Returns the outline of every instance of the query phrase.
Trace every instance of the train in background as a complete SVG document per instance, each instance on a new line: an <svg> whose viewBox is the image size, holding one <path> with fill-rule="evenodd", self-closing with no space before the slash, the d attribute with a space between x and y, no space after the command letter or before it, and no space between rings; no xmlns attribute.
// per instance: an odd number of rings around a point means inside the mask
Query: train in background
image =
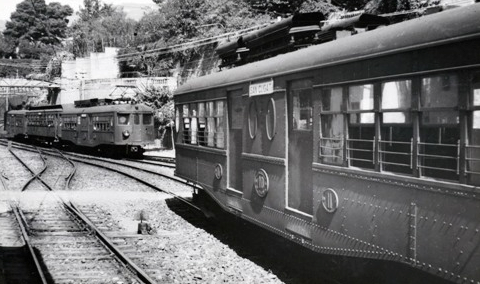
<svg viewBox="0 0 480 284"><path fill-rule="evenodd" d="M136 104L120 102L109 99L93 99L77 101L73 104L32 107L27 110L13 110L6 113L5 122L6 130L12 138L62 145L68 145L86 149L91 149L108 155L141 156L145 150L145 145L153 143L155 135L153 109L143 104Z"/></svg>
<svg viewBox="0 0 480 284"><path fill-rule="evenodd" d="M174 96L176 117L176 175L202 187L202 191L227 211L319 253L400 263L455 283L480 283L480 4L473 4L328 42L191 80L178 88Z"/></svg>

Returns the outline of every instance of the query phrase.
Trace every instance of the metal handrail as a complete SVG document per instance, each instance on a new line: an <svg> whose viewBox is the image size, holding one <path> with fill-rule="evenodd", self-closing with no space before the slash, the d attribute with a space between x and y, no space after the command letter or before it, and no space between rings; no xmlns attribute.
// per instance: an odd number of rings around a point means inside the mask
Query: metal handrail
<svg viewBox="0 0 480 284"><path fill-rule="evenodd" d="M419 161L418 164L418 168L424 169L428 169L444 171L453 172L457 174L459 174L460 170L460 142L458 139L457 144L448 144L434 143L418 142L418 148L423 145L424 146L449 147L456 150L456 156L435 155L422 153L419 151L417 151L417 157L418 159L427 157L428 158L440 159L447 160L455 160L456 162L456 169L452 169L440 167L435 167L422 165Z"/></svg>

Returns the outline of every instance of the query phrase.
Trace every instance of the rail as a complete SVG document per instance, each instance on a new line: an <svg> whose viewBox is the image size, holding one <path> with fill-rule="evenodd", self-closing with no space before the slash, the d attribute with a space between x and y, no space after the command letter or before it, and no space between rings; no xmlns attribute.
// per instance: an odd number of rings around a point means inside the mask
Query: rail
<svg viewBox="0 0 480 284"><path fill-rule="evenodd" d="M79 209L77 209L73 203L65 201L60 195L56 194L55 190L50 186L43 181L37 174L16 155L9 149L13 156L26 168L31 172L33 176L43 183L48 189L50 191L55 193L55 197L62 203L65 209L73 214L77 217L89 228L90 232L93 232L97 238L101 241L122 265L128 267L130 271L144 283L157 283L152 279L139 267L114 245L112 241L95 226ZM45 160L43 156L41 151L37 148L35 148L39 154L45 164ZM76 168L76 166L68 178L71 179L71 178L75 172ZM69 159L62 155L62 156L72 164L74 163ZM69 182L67 179L67 184Z"/></svg>
<svg viewBox="0 0 480 284"><path fill-rule="evenodd" d="M38 274L38 278L39 278L42 284L47 284L48 282L36 253L28 235L26 227L26 220L23 214L16 204L15 206L13 201L9 199L9 204L14 214L16 220L21 232L22 238L35 266L35 270ZM8 189L7 185L2 175L0 175L0 180L5 190L9 190Z"/></svg>

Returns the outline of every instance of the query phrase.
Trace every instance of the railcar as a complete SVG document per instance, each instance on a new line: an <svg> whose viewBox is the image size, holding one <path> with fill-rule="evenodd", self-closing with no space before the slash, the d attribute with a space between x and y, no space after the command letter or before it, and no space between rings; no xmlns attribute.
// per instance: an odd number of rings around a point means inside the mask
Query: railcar
<svg viewBox="0 0 480 284"><path fill-rule="evenodd" d="M480 89L480 3L446 11L318 45L191 80L179 87L175 94L176 128L176 175L196 184L225 210L294 241L318 253L403 263L417 269L456 283L480 283Z"/></svg>
<svg viewBox="0 0 480 284"><path fill-rule="evenodd" d="M33 107L28 110L9 111L7 115L7 130L12 136L50 143L57 143L61 145L72 145L88 149L94 149L108 154L141 155L144 151L144 146L154 142L153 109L143 104L116 104L111 100L94 100L77 101L72 105L60 105Z"/></svg>

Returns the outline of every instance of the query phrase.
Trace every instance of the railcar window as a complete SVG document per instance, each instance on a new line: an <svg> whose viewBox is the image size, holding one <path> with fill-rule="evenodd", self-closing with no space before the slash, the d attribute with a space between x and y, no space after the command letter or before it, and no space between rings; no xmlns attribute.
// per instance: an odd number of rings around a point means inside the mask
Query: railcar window
<svg viewBox="0 0 480 284"><path fill-rule="evenodd" d="M135 125L139 125L140 123L140 114L136 113L134 115L133 113L134 123Z"/></svg>
<svg viewBox="0 0 480 284"><path fill-rule="evenodd" d="M198 137L199 145L203 146L207 146L207 141L206 124L206 120L205 103L201 102L203 103L198 103Z"/></svg>
<svg viewBox="0 0 480 284"><path fill-rule="evenodd" d="M92 116L93 126L93 130L96 131L111 131L113 128L113 121L112 116Z"/></svg>
<svg viewBox="0 0 480 284"><path fill-rule="evenodd" d="M273 98L270 98L270 99L267 106L266 123L266 131L268 139L271 140L273 139L276 133L276 113L275 102Z"/></svg>
<svg viewBox="0 0 480 284"><path fill-rule="evenodd" d="M74 130L76 130L77 124L77 117L75 116L66 116L62 117L62 119L63 123L61 124L63 125L63 129Z"/></svg>
<svg viewBox="0 0 480 284"><path fill-rule="evenodd" d="M454 74L443 74L438 76L422 78L421 85L421 115L420 128L419 159L419 167L421 175L438 178L451 179L457 180L459 171L459 144L460 138L459 115L457 108L458 104L458 77Z"/></svg>
<svg viewBox="0 0 480 284"><path fill-rule="evenodd" d="M151 114L143 114L143 125L151 125L153 121L153 115Z"/></svg>
<svg viewBox="0 0 480 284"><path fill-rule="evenodd" d="M215 145L215 137L216 127L214 115L214 102L212 101L206 103L206 107L207 127L207 146L212 147L216 146Z"/></svg>
<svg viewBox="0 0 480 284"><path fill-rule="evenodd" d="M321 99L320 134L319 157L323 163L342 165L344 160L344 114L342 113L343 95L343 88L339 87L338 88L326 89L322 90Z"/></svg>
<svg viewBox="0 0 480 284"><path fill-rule="evenodd" d="M224 148L224 142L225 136L224 131L225 109L225 105L224 101L216 101L216 113L215 117L216 123L216 131L215 135L216 139L216 147L219 148Z"/></svg>
<svg viewBox="0 0 480 284"><path fill-rule="evenodd" d="M410 111L411 107L412 88L412 84L411 80L402 80L382 83L381 88L381 107L382 115L381 134L378 141L379 163L382 170L391 171L401 173L411 174L413 165L413 130Z"/></svg>
<svg viewBox="0 0 480 284"><path fill-rule="evenodd" d="M468 142L466 146L466 171L468 179L468 183L476 185L480 185L480 116L480 73L478 73L473 77L471 89L472 96L471 103L471 108L470 123L471 127L470 134L468 138Z"/></svg>
<svg viewBox="0 0 480 284"><path fill-rule="evenodd" d="M290 92L292 92L293 106L293 129L298 130L311 130L313 121L313 113L311 92L311 88L306 89L294 89Z"/></svg>
<svg viewBox="0 0 480 284"><path fill-rule="evenodd" d="M127 125L129 124L130 114L117 114L118 120L118 124L121 125Z"/></svg>
<svg viewBox="0 0 480 284"><path fill-rule="evenodd" d="M187 104L183 105L182 113L183 119L183 142L189 144L191 139L190 138L190 117L189 119L190 114L189 110L189 106L190 105Z"/></svg>
<svg viewBox="0 0 480 284"><path fill-rule="evenodd" d="M191 105L190 103L190 114L191 118L190 131L190 143L193 144L197 144L198 120L197 116L198 114L197 109L197 105L196 103L192 103Z"/></svg>
<svg viewBox="0 0 480 284"><path fill-rule="evenodd" d="M175 112L175 127L177 134L180 129L180 112L179 107L176 107Z"/></svg>
<svg viewBox="0 0 480 284"><path fill-rule="evenodd" d="M255 99L252 99L249 105L248 127L249 131L250 138L254 139L253 138L255 137L258 125L258 114L257 107Z"/></svg>
<svg viewBox="0 0 480 284"><path fill-rule="evenodd" d="M374 169L375 165L375 129L374 125L375 121L375 115L373 111L374 107L373 85L371 84L351 86L348 89L348 102L349 122L347 144L349 166L351 166Z"/></svg>
<svg viewBox="0 0 480 284"><path fill-rule="evenodd" d="M225 111L224 109L225 105L224 101L208 101L210 102L193 103L181 105L183 122L183 135L182 142L186 144L191 144L210 147L224 148L224 121ZM177 118L180 119L180 114Z"/></svg>

